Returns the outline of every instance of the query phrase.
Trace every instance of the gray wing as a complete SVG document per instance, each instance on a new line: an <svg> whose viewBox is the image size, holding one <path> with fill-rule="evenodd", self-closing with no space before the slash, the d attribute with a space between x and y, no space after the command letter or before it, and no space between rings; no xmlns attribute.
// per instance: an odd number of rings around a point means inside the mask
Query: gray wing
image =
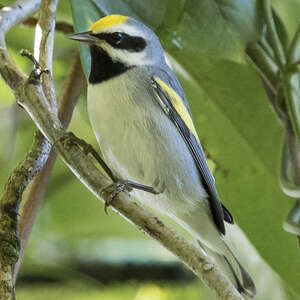
<svg viewBox="0 0 300 300"><path fill-rule="evenodd" d="M185 123L177 112L172 103L170 96L156 80L153 76L151 79L152 86L157 97L157 101L162 109L165 113L170 119L176 127L184 140L189 150L193 157L199 171L202 181L207 192L209 196L209 201L214 221L218 228L221 233L225 234L225 229L224 220L230 223L233 223L233 219L230 213L226 208L221 202L218 195L215 185L215 181L213 176L210 171L207 165L206 160L205 154L200 144L196 138L189 129ZM174 82L171 83L171 77L167 82L174 90ZM186 99L185 99L183 94L184 105L188 108ZM164 77L167 75L165 73Z"/></svg>

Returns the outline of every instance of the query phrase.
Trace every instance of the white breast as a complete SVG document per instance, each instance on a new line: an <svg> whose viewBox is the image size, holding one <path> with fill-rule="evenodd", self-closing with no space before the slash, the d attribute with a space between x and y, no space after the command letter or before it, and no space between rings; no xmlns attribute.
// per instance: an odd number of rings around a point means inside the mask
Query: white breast
<svg viewBox="0 0 300 300"><path fill-rule="evenodd" d="M147 120L145 107L136 103L138 97L133 97L137 91L143 91L143 86L137 89L126 73L97 85L89 85L88 92L88 110L93 129L103 154L114 171L124 178L129 178L136 180L145 180L143 172L143 164L145 160L149 159L150 150L152 140L145 128ZM149 97L144 90L143 97L145 98Z"/></svg>

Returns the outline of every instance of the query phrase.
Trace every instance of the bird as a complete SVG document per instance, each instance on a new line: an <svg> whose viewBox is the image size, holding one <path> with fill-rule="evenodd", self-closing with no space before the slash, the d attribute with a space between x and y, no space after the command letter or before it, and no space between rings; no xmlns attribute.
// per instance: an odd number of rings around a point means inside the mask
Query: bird
<svg viewBox="0 0 300 300"><path fill-rule="evenodd" d="M224 239L226 232L225 222L234 227L233 217L225 206L221 203L216 187L214 178L207 165L206 157L195 128L187 99L177 78L169 66L159 38L148 26L129 16L115 14L106 16L93 23L87 31L70 35L70 39L86 43L89 47L91 58L91 67L88 79L88 95L87 104L90 121L104 159L112 173L129 189L133 187L132 195L143 204L173 219L185 229L197 240L198 244L226 274L240 293L251 298L256 294L255 284L249 274L242 266Z"/></svg>

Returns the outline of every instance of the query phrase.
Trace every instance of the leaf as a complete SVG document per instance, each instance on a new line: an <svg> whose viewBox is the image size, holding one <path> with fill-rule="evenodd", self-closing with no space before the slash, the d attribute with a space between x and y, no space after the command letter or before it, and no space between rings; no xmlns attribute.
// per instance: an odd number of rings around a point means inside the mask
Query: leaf
<svg viewBox="0 0 300 300"><path fill-rule="evenodd" d="M288 34L289 40L293 37L299 25L300 5L300 1L298 0L284 0L286 1L278 0L271 0L274 9L278 15L283 24L284 24Z"/></svg>
<svg viewBox="0 0 300 300"><path fill-rule="evenodd" d="M218 190L223 201L233 214L236 220L265 259L292 288L300 292L299 278L300 262L297 241L293 236L283 231L282 224L288 213L291 205L287 198L280 190L278 178L283 131L269 105L258 74L248 62L244 52L246 44L259 36L261 30L257 24L263 24L255 2L244 0L229 1L221 0L175 0L159 0L161 8L157 9L157 2L153 0L153 6L149 5L150 1L117 0L113 1L93 0L94 4L106 14L117 13L124 13L139 19L156 30L187 95L201 141L216 166L215 176ZM88 10L83 11L78 8L77 12L73 9L74 24L80 19L89 18ZM74 7L76 1L72 0ZM85 7L89 1L85 1Z"/></svg>
<svg viewBox="0 0 300 300"><path fill-rule="evenodd" d="M245 44L256 41L260 38L263 28L264 23L262 17L260 1L242 0L237 1L233 0L215 0L216 4L218 7L223 17L239 35L241 39Z"/></svg>

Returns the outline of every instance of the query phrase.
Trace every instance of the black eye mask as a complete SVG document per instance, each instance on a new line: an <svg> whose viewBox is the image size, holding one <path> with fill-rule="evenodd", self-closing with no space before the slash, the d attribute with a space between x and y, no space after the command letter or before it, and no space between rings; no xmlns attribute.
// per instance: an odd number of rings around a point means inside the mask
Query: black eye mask
<svg viewBox="0 0 300 300"><path fill-rule="evenodd" d="M146 48L146 41L142 37L132 36L129 35L125 33L117 32L113 32L115 33L107 33L93 34L93 36L95 36L101 40L104 40L108 43L114 48L126 50L130 52L139 52Z"/></svg>

